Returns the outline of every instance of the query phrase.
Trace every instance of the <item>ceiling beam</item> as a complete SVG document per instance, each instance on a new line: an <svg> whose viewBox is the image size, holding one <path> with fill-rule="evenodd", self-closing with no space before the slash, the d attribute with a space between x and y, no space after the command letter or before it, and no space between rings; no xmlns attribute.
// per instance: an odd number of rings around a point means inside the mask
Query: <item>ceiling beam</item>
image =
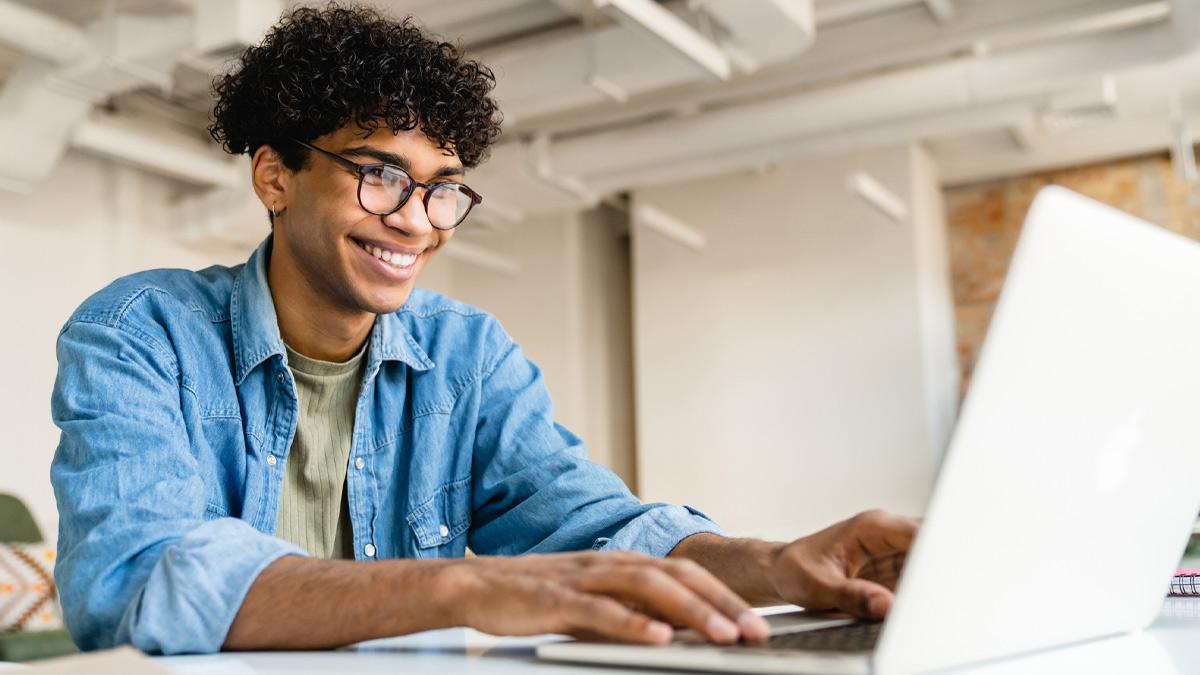
<svg viewBox="0 0 1200 675"><path fill-rule="evenodd" d="M924 0L926 6L929 11L938 22L942 24L946 24L952 22L958 18L958 9L955 0Z"/></svg>

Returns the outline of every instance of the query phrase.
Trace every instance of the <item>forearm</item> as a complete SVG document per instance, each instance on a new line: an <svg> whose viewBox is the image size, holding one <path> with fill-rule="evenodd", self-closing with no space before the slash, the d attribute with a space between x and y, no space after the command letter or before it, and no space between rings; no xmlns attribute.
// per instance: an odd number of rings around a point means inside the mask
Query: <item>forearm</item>
<svg viewBox="0 0 1200 675"><path fill-rule="evenodd" d="M769 571L772 563L784 544L754 539L729 538L710 533L699 533L686 538L678 544L668 556L687 558L701 565L728 586L750 604L759 606L785 603L769 579Z"/></svg>
<svg viewBox="0 0 1200 675"><path fill-rule="evenodd" d="M453 584L447 578L446 570L460 562L455 560L354 562L285 556L268 566L253 583L230 629L223 646L225 650L276 649L327 649L366 640L458 625L462 623L453 595Z"/></svg>

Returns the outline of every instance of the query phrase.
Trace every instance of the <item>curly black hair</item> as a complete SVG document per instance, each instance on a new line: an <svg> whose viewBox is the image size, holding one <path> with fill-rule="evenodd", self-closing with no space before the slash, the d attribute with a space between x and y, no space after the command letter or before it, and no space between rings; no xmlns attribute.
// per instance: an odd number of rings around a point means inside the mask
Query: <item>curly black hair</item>
<svg viewBox="0 0 1200 675"><path fill-rule="evenodd" d="M496 83L492 71L475 61L465 60L454 45L427 37L410 17L395 21L368 7L331 3L323 8L299 7L284 16L259 45L247 48L234 68L213 80L214 107L209 133L229 154L254 153L264 144L273 148L292 171L302 169L309 153L290 140L309 141L354 122L367 134L382 127L396 132L419 128L442 149L456 153L466 168L475 167L487 157L489 147L499 136L502 117L490 93Z"/></svg>

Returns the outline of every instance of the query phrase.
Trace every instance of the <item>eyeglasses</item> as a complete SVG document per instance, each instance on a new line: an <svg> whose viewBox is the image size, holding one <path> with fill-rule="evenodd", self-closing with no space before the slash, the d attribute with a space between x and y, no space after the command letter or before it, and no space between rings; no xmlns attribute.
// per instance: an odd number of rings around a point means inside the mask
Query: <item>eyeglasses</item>
<svg viewBox="0 0 1200 675"><path fill-rule="evenodd" d="M299 145L323 155L354 173L358 176L357 198L362 208L372 214L382 216L390 215L403 207L418 188L425 188L423 202L430 224L438 230L451 230L458 226L466 217L473 207L482 202L482 196L467 186L457 182L423 183L415 180L409 173L399 166L383 163L359 164L335 153L324 150L299 140L292 139Z"/></svg>

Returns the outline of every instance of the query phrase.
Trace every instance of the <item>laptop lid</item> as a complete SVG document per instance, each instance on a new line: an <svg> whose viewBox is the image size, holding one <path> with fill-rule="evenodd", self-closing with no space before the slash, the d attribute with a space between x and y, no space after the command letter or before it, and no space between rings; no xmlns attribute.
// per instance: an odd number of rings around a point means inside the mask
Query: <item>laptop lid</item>
<svg viewBox="0 0 1200 675"><path fill-rule="evenodd" d="M875 657L875 671L885 675L923 671L1130 631L1148 625L1157 613L1200 504L1200 245L1061 188L1044 188L1031 209L921 531L912 550Z"/></svg>

